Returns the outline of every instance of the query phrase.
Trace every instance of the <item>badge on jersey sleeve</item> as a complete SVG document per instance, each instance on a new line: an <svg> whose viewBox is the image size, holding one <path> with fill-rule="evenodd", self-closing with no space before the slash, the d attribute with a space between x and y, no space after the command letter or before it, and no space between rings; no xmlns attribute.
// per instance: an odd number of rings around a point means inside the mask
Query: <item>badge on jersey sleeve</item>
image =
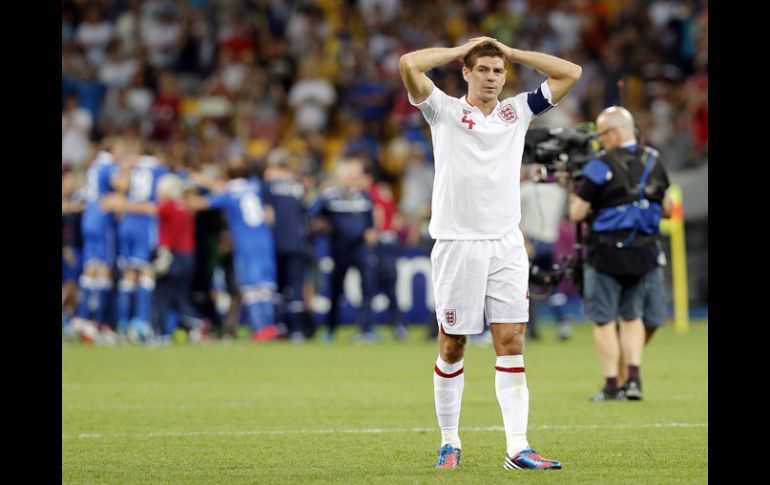
<svg viewBox="0 0 770 485"><path fill-rule="evenodd" d="M498 114L502 120L509 124L514 123L518 118L515 110L511 104L505 104L498 109Z"/></svg>

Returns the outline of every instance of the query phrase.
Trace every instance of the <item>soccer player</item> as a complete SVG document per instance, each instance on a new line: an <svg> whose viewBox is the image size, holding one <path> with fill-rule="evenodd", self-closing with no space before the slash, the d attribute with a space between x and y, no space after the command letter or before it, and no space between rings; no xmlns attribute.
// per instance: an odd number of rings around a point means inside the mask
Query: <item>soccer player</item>
<svg viewBox="0 0 770 485"><path fill-rule="evenodd" d="M530 447L526 437L529 401L524 362L525 325L528 320L528 260L523 236L520 230L520 171L526 131L533 117L542 114L561 100L581 77L581 66L546 54L510 48L492 38L478 37L454 48L429 48L405 54L400 58L400 71L411 103L420 109L430 126L435 157L435 173L429 233L436 241L431 254L434 294L439 331L438 338L439 354L434 371L434 392L436 411L442 437L436 468L451 469L459 465L462 447L458 429L464 380L463 358L467 335L481 333L485 316L490 324L496 356L496 393L502 412L507 445L504 468L560 469L560 462L544 458ZM506 79L506 61L527 66L549 76L536 90L500 100L499 96ZM459 99L447 95L426 76L426 71L456 60L463 60L462 74L468 85L468 93Z"/></svg>
<svg viewBox="0 0 770 485"><path fill-rule="evenodd" d="M84 206L82 199L84 194L78 185L77 179L70 166L63 166L62 171L62 323L68 327L77 306L78 290L78 279L82 270L82 251L81 216Z"/></svg>
<svg viewBox="0 0 770 485"><path fill-rule="evenodd" d="M377 259L377 284L376 291L381 291L388 299L388 311L394 334L395 340L402 341L408 337L408 331L403 321L403 315L399 308L396 294L397 274L397 261L400 251L398 231L402 224L402 218L387 181L377 179L373 170L368 167L365 171L366 186L373 205L373 218L378 238L376 249Z"/></svg>
<svg viewBox="0 0 770 485"><path fill-rule="evenodd" d="M117 189L123 188L120 177L118 162L126 153L126 147L124 141L118 138L103 140L102 148L91 163L87 171L85 193L85 207L81 221L83 240L83 252L84 270L79 282L79 301L76 313L77 318L73 320L73 329L88 339L98 325L106 323L108 300L112 287L112 267L115 262L116 243L115 234L116 229L115 214L102 206L102 202Z"/></svg>
<svg viewBox="0 0 770 485"><path fill-rule="evenodd" d="M119 332L146 338L150 336L152 296L155 285L155 275L151 263L151 258L158 245L158 226L156 190L158 179L170 170L156 156L147 154L137 158L128 173L128 191L126 199L121 209L122 216L118 225L118 264L122 274L118 287L117 318Z"/></svg>
<svg viewBox="0 0 770 485"><path fill-rule="evenodd" d="M209 208L221 209L226 213L234 248L234 269L242 297L252 329L252 341L259 342L278 338L278 330L275 324L274 294L276 286L276 269L274 243L270 226L274 223L275 218L273 208L265 203L265 195L262 182L256 177L251 177L249 168L241 156L233 156L228 163L228 180L223 190L214 183L208 184L214 193L204 197L189 194L188 201L193 211ZM207 184L201 177L197 182Z"/></svg>

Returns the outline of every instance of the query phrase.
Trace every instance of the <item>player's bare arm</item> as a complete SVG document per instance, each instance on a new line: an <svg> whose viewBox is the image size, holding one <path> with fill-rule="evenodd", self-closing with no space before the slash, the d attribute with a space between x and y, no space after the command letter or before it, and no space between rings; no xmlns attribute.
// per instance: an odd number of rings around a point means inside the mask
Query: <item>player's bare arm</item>
<svg viewBox="0 0 770 485"><path fill-rule="evenodd" d="M477 37L462 45L450 48L428 48L404 54L400 59L399 65L401 76L407 90L415 103L419 104L429 97L434 85L425 73L438 66L457 60L462 60L476 45L488 41L495 41L488 37Z"/></svg>
<svg viewBox="0 0 770 485"><path fill-rule="evenodd" d="M497 41L495 41L498 46L503 52L506 58L509 62L521 64L530 67L550 77L547 82L552 94L552 101L555 105L571 90L581 77L582 73L582 68L578 65L566 60L557 57L542 53L530 51L525 51L509 47Z"/></svg>

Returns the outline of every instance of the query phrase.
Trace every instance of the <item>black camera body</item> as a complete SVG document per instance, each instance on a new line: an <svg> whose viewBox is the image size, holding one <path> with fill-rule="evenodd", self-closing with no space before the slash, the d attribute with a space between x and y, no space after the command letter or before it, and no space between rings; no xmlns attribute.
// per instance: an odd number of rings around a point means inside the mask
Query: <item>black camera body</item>
<svg viewBox="0 0 770 485"><path fill-rule="evenodd" d="M522 164L540 164L550 176L564 175L573 181L582 180L584 167L593 159L597 159L600 149L593 123L582 123L569 127L532 127L526 133ZM578 222L574 247L575 255L564 256L561 261L550 268L541 268L534 265L530 266L530 283L549 293L565 278L572 281L579 293L583 294L583 237L582 226Z"/></svg>
<svg viewBox="0 0 770 485"><path fill-rule="evenodd" d="M558 127L554 128L540 127L534 127L529 129L526 135L522 163L527 164L538 164L544 166L549 174L567 173L574 181L582 178L584 166L595 157L599 150L594 127L592 123L584 123L569 127Z"/></svg>
<svg viewBox="0 0 770 485"><path fill-rule="evenodd" d="M572 281L578 291L582 296L583 288L583 262L582 257L570 255L563 257L561 263L557 264L553 264L551 268L541 268L536 265L530 265L529 280L531 284L544 290L544 294L548 294L565 279Z"/></svg>

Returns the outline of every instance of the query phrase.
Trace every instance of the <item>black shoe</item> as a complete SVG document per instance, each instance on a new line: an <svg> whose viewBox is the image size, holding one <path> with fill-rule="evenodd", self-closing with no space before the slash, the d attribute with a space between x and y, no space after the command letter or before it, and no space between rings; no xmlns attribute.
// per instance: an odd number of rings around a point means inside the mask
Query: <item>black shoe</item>
<svg viewBox="0 0 770 485"><path fill-rule="evenodd" d="M623 387L622 389L625 395L628 400L642 400L642 388L640 380L629 380Z"/></svg>
<svg viewBox="0 0 770 485"><path fill-rule="evenodd" d="M626 400L626 395L624 394L624 390L621 388L614 390L610 391L603 389L598 393L590 397L589 401L595 402L597 401L601 401L620 400L618 401Z"/></svg>

